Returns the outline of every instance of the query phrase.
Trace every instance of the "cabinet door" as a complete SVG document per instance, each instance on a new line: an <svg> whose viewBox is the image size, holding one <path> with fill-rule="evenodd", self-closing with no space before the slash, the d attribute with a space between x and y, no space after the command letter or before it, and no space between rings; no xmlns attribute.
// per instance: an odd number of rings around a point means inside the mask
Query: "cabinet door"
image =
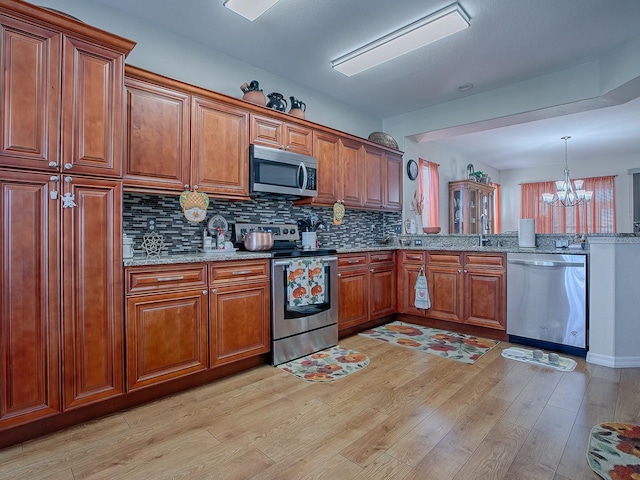
<svg viewBox="0 0 640 480"><path fill-rule="evenodd" d="M270 303L269 282L249 283L218 287L210 289L209 323L210 327L210 366L216 366L268 352L270 348Z"/></svg>
<svg viewBox="0 0 640 480"><path fill-rule="evenodd" d="M385 162L386 170L385 175L386 181L384 185L384 209L392 211L402 211L402 179L403 172L402 157L399 155L394 155L387 152Z"/></svg>
<svg viewBox="0 0 640 480"><path fill-rule="evenodd" d="M58 202L49 198L50 189L49 174L16 172L0 169L0 224L2 228L0 266L0 382L0 430L54 414L60 410L60 369L59 260L60 219Z"/></svg>
<svg viewBox="0 0 640 480"><path fill-rule="evenodd" d="M415 286L420 270L425 266L420 264L404 263L398 267L398 277L397 292L398 312L401 313L423 316L425 315L425 310L416 308L415 305Z"/></svg>
<svg viewBox="0 0 640 480"><path fill-rule="evenodd" d="M293 152L311 156L313 155L313 131L309 128L294 124L285 123L283 124L284 132L284 149Z"/></svg>
<svg viewBox="0 0 640 480"><path fill-rule="evenodd" d="M370 282L369 297L370 311L369 318L373 319L388 315L396 312L396 281L395 268L393 264L384 264L382 265L372 265L370 271Z"/></svg>
<svg viewBox="0 0 640 480"><path fill-rule="evenodd" d="M65 171L76 174L80 173L103 176L121 177L122 173L122 149L124 133L124 55L74 38L64 37L64 56L62 82L62 147L61 156Z"/></svg>
<svg viewBox="0 0 640 480"><path fill-rule="evenodd" d="M57 170L59 162L58 149L60 94L60 33L0 15L0 64L3 74L0 78L0 97L2 136L0 140L0 157L2 165L33 169L50 170ZM48 167L51 161L54 167Z"/></svg>
<svg viewBox="0 0 640 480"><path fill-rule="evenodd" d="M126 140L123 178L125 186L158 188L164 190L182 191L189 182L190 158L190 96L184 93L136 79L126 78L125 82L128 114L126 130Z"/></svg>
<svg viewBox="0 0 640 480"><path fill-rule="evenodd" d="M465 316L464 323L502 330L506 330L505 319L505 300L506 296L505 281L505 272L491 272L487 271L483 272L470 271L465 274Z"/></svg>
<svg viewBox="0 0 640 480"><path fill-rule="evenodd" d="M248 198L249 193L248 184L248 170L249 158L248 147L249 115L247 111L204 98L193 97L192 101L191 182L193 189L197 185L200 192L228 198Z"/></svg>
<svg viewBox="0 0 640 480"><path fill-rule="evenodd" d="M353 270L339 270L338 287L338 319L339 329L343 329L354 326L368 321L368 312L369 272L367 267Z"/></svg>
<svg viewBox="0 0 640 480"><path fill-rule="evenodd" d="M277 119L251 114L250 140L252 144L257 144L279 149L284 148L284 142L282 126L282 122Z"/></svg>
<svg viewBox="0 0 640 480"><path fill-rule="evenodd" d="M127 359L126 363L127 379L127 390L129 391L205 369L208 365L207 357L208 333L207 327L208 315L208 302L205 290L190 291L132 297L127 299L126 331Z"/></svg>
<svg viewBox="0 0 640 480"><path fill-rule="evenodd" d="M341 199L345 206L358 207L362 207L364 200L364 148L361 143L346 139L341 139L339 149L339 162L338 173L342 187L341 194Z"/></svg>
<svg viewBox="0 0 640 480"><path fill-rule="evenodd" d="M312 203L319 204L331 205L340 199L341 183L341 179L338 173L339 167L339 137L334 135L322 132L314 132L314 154L318 163L318 173L317 178L318 196L312 199Z"/></svg>
<svg viewBox="0 0 640 480"><path fill-rule="evenodd" d="M381 209L383 205L383 186L386 181L386 168L384 152L365 145L365 170L364 179L365 183L364 194L364 206L368 208L377 209Z"/></svg>
<svg viewBox="0 0 640 480"><path fill-rule="evenodd" d="M463 274L461 269L454 268L443 266L428 266L427 271L427 276L428 288L431 302L431 306L426 315L431 318L455 322L462 322L463 316Z"/></svg>
<svg viewBox="0 0 640 480"><path fill-rule="evenodd" d="M90 179L77 176L65 176L64 187L67 193L74 195L76 207L63 209L62 263L63 389L64 407L68 409L123 393L123 303L122 230L121 226L122 206L122 189L121 180Z"/></svg>

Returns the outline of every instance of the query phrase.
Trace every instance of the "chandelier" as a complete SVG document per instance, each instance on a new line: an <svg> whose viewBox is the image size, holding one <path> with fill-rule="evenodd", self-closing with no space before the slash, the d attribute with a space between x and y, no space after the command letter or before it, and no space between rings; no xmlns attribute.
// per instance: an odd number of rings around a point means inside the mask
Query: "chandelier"
<svg viewBox="0 0 640 480"><path fill-rule="evenodd" d="M543 193L542 198L545 204L556 206L573 207L592 200L593 191L587 191L583 189L583 180L576 180L572 182L570 179L567 158L567 141L571 136L565 136L560 138L565 141L565 161L564 176L563 180L555 181L556 191L554 194L550 193Z"/></svg>

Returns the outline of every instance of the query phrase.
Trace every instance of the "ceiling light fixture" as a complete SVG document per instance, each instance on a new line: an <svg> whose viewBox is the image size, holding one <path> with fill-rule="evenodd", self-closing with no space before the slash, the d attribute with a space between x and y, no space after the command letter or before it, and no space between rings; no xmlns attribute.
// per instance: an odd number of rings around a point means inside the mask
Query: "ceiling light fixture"
<svg viewBox="0 0 640 480"><path fill-rule="evenodd" d="M223 5L238 14L246 18L251 21L253 21L262 14L279 1L280 0L226 0Z"/></svg>
<svg viewBox="0 0 640 480"><path fill-rule="evenodd" d="M556 206L573 207L591 200L593 195L593 191L587 191L583 190L583 180L576 180L572 183L570 179L567 158L567 142L570 136L565 136L560 138L565 141L565 161L564 176L563 180L556 181L556 190L555 194L547 193L543 193L542 197L545 204Z"/></svg>
<svg viewBox="0 0 640 480"><path fill-rule="evenodd" d="M351 76L438 40L469 27L469 18L457 2L439 11L418 20L375 41L353 51L332 61L332 68L347 76Z"/></svg>

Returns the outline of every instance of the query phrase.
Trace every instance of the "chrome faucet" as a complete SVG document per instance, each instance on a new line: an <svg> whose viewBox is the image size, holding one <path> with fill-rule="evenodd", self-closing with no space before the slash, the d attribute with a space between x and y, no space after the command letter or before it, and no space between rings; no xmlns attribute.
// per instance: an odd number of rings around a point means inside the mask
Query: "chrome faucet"
<svg viewBox="0 0 640 480"><path fill-rule="evenodd" d="M485 238L484 234L487 229L487 215L483 213L480 217L480 227L479 242L479 246L482 247L486 245L488 243L489 239Z"/></svg>

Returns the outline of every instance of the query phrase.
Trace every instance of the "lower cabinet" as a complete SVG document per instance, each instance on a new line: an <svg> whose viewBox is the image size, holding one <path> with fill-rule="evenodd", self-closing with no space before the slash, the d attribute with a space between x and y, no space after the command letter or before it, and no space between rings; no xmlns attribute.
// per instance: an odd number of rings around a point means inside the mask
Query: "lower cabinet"
<svg viewBox="0 0 640 480"><path fill-rule="evenodd" d="M210 288L209 303L209 325L210 337L209 348L210 366L216 366L232 362L240 359L265 353L270 350L270 273L268 260L251 260L213 263L209 267Z"/></svg>
<svg viewBox="0 0 640 480"><path fill-rule="evenodd" d="M427 311L426 316L434 319L460 323L506 331L506 267L504 254L449 252L427 252L426 265L427 279L432 307Z"/></svg>
<svg viewBox="0 0 640 480"><path fill-rule="evenodd" d="M396 292L395 251L339 255L338 261L338 289L339 301L338 318L340 331L386 315L396 313Z"/></svg>
<svg viewBox="0 0 640 480"><path fill-rule="evenodd" d="M194 265L138 267L128 268L126 272L127 303L126 314L126 364L127 390L132 391L149 385L168 380L208 368L208 328L207 273L205 264Z"/></svg>
<svg viewBox="0 0 640 480"><path fill-rule="evenodd" d="M409 314L417 316L425 316L426 309L419 309L415 307L415 285L420 272L424 274L424 270L426 261L426 252L418 251L409 251L403 250L398 253L397 284L397 299L398 313Z"/></svg>

